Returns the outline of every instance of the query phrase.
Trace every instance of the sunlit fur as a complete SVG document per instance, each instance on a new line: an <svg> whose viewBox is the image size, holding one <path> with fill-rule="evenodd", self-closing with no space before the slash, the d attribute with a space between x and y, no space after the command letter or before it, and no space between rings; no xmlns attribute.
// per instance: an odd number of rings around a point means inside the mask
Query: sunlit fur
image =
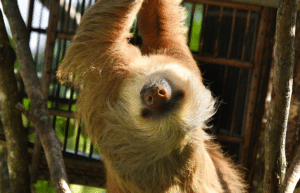
<svg viewBox="0 0 300 193"><path fill-rule="evenodd" d="M76 106L76 116L84 125L90 136L97 144L104 161L107 171L107 193L114 193L128 192L137 193L153 193L168 192L172 193L215 192L245 192L245 186L240 174L231 161L223 156L219 146L210 141L211 137L205 132L207 122L215 112L215 102L210 92L203 84L201 74L186 44L185 34L186 30L183 26L185 15L179 0L98 0L92 7L88 9L83 17L77 32L58 71L58 77L62 83L69 82L81 90ZM166 116L162 116L158 118L145 118L141 114L144 105L141 101L140 93L144 83L157 76L163 77L172 82L174 89L183 91L184 96L179 105ZM128 43L128 39L131 35L129 31L138 13L137 25L144 41L140 48Z"/></svg>

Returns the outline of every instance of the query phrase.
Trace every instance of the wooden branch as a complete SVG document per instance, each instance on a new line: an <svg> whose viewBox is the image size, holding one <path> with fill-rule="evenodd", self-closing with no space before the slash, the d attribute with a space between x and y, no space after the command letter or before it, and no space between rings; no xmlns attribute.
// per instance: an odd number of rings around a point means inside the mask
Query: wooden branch
<svg viewBox="0 0 300 193"><path fill-rule="evenodd" d="M288 192L292 193L300 177L300 133L298 133L300 117L299 118L300 110L299 102L300 98L300 16L298 13L297 18L296 25L295 48L295 64L294 68L293 87L293 92L292 96L290 114L288 124L287 134L286 153L287 157L288 167L283 185L283 192L288 193Z"/></svg>
<svg viewBox="0 0 300 193"><path fill-rule="evenodd" d="M287 193L293 193L297 184L300 179L300 147L299 145L296 155L293 160L292 163L287 171L284 182L281 187L282 189L281 193L282 192Z"/></svg>
<svg viewBox="0 0 300 193"><path fill-rule="evenodd" d="M1 0L4 12L9 22L15 45L21 76L22 76L29 100L30 100L32 109L32 113L34 116L39 118L33 123L38 131L43 146L50 171L50 174L53 186L56 193L63 192L71 192L69 187L61 150L60 142L53 130L52 123L46 105L46 101L44 98L42 88L39 80L36 74L35 64L33 60L29 46L28 36L26 27L23 21L18 8L17 0Z"/></svg>
<svg viewBox="0 0 300 193"><path fill-rule="evenodd" d="M10 192L30 192L29 179L28 181L29 169L27 149L27 138L22 122L21 114L18 110L14 108L15 104L19 101L19 95L18 91L17 82L14 73L14 62L16 57L13 49L10 45L10 42L8 38L3 19L1 9L0 12L0 97L1 115L1 119L3 126L4 131L7 141L7 149L9 153L7 155L7 161L9 174L10 188Z"/></svg>
<svg viewBox="0 0 300 193"><path fill-rule="evenodd" d="M35 117L34 114L33 114L26 109L21 103L17 103L15 106L24 116L25 114L25 116L29 121L34 122L38 121L38 117Z"/></svg>
<svg viewBox="0 0 300 193"><path fill-rule="evenodd" d="M288 117L291 98L294 63L294 53L295 31L296 20L298 0L280 0L280 6L277 13L274 53L274 78L272 84L272 90L270 106L270 113L267 122L265 134L265 161L264 182L263 193L271 193L282 192L282 188L278 188L283 184L286 169L285 146L286 134Z"/></svg>
<svg viewBox="0 0 300 193"><path fill-rule="evenodd" d="M44 63L44 67L42 79L42 86L43 94L46 101L48 97L49 87L51 80L52 71L51 67L53 56L54 45L56 37L57 26L57 22L59 18L59 1L50 1L49 11L50 13L48 22L47 35L46 47L45 52ZM40 139L40 137L38 132L37 130L35 131L34 152L32 157L32 161L31 176L30 182L32 185L36 183L38 179L38 175L40 155L41 154L42 146Z"/></svg>
<svg viewBox="0 0 300 193"><path fill-rule="evenodd" d="M74 112L69 112L61 110L49 110L49 114L51 115L64 117L69 118L75 118L75 116Z"/></svg>

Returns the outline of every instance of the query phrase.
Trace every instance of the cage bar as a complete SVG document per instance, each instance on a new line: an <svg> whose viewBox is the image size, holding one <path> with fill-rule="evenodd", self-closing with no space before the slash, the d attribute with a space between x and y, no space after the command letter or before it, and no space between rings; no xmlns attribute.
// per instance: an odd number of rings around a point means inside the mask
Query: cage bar
<svg viewBox="0 0 300 193"><path fill-rule="evenodd" d="M225 7L236 9L246 10L257 11L261 11L262 9L262 7L260 6L250 4L246 4L238 3L230 1L221 1L203 0L187 0L185 1L199 3L208 4L216 6Z"/></svg>
<svg viewBox="0 0 300 193"><path fill-rule="evenodd" d="M238 82L237 89L234 102L233 116L232 117L230 131L230 136L233 136L235 129L235 121L236 113L240 113L238 112L237 111L238 99L240 88L240 82L242 74L243 68L241 68L239 69Z"/></svg>
<svg viewBox="0 0 300 193"><path fill-rule="evenodd" d="M233 59L215 58L205 56L201 56L197 55L194 54L193 56L195 60L200 61L198 62L208 63L212 63L221 65L225 65L234 67L247 68L253 68L254 65L250 62L242 61Z"/></svg>
<svg viewBox="0 0 300 193"><path fill-rule="evenodd" d="M255 108L257 92L257 88L259 83L259 78L263 53L263 51L265 40L267 28L268 16L269 12L269 8L265 7L264 8L261 17L256 45L255 58L255 65L253 69L252 74L249 93L249 98L247 104L247 109L244 134L245 138L242 149L241 158L242 165L246 167L248 159L249 154L248 149L249 149L251 136L253 121Z"/></svg>
<svg viewBox="0 0 300 193"><path fill-rule="evenodd" d="M214 58L216 58L218 54L218 47L219 41L221 30L221 25L223 17L224 7L220 7L220 10L218 23L217 36L215 42L214 51L214 55L213 53Z"/></svg>
<svg viewBox="0 0 300 193"><path fill-rule="evenodd" d="M235 25L236 17L237 9L234 9L233 11L232 22L231 31L230 38L230 42L228 48L227 58L229 59L231 54L232 45L233 41L233 37Z"/></svg>
<svg viewBox="0 0 300 193"><path fill-rule="evenodd" d="M249 9L248 12L246 22L246 27L244 36L244 40L246 40L247 35L248 37L249 31L250 19L251 15L251 11ZM246 41L243 42L242 54L241 61L244 61L245 57L246 45Z"/></svg>
<svg viewBox="0 0 300 193"><path fill-rule="evenodd" d="M205 4L205 10L203 19L202 24L202 31L205 29L207 16L208 12L209 4ZM204 42L203 41L204 35L203 31L200 35L200 47L198 53L200 55L202 54Z"/></svg>

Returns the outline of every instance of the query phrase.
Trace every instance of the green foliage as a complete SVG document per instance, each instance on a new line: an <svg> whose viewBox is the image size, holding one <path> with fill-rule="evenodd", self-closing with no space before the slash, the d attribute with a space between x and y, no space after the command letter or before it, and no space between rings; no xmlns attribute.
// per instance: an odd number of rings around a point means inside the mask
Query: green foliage
<svg viewBox="0 0 300 193"><path fill-rule="evenodd" d="M36 193L54 193L54 189L52 184L47 181L38 181L34 186L36 190Z"/></svg>
<svg viewBox="0 0 300 193"><path fill-rule="evenodd" d="M190 44L190 49L192 52L196 52L199 50L201 34L202 27L203 15L203 7L205 7L201 4L197 4L195 7L194 17L191 29Z"/></svg>
<svg viewBox="0 0 300 193"><path fill-rule="evenodd" d="M21 117L22 115L22 119L24 127L28 128L30 128L28 129L33 128L33 123L32 123L27 119L25 115L22 114ZM25 98L23 100L23 106L28 110L30 110L30 103L29 99ZM34 131L29 131L29 137L28 135L29 142L32 142L33 144L34 140Z"/></svg>
<svg viewBox="0 0 300 193"><path fill-rule="evenodd" d="M70 188L72 193L88 193L86 192L91 193L104 193L106 192L105 189L96 188L87 186L75 185L71 185L71 187Z"/></svg>
<svg viewBox="0 0 300 193"><path fill-rule="evenodd" d="M92 187L87 186L77 185L71 184L70 187L72 193L105 193L106 191L104 189ZM54 193L54 189L52 183L48 181L38 181L34 186L36 190L36 193Z"/></svg>
<svg viewBox="0 0 300 193"><path fill-rule="evenodd" d="M10 43L13 49L15 50L15 48L14 43L12 38L8 35ZM14 63L14 69L17 70L19 69L18 62L17 58Z"/></svg>
<svg viewBox="0 0 300 193"><path fill-rule="evenodd" d="M200 51L199 50L201 35L202 26L203 18L203 13L204 5L202 4L196 4L195 7L194 13L193 15L191 14L193 6L193 4L189 2L184 2L183 5L186 9L188 14L187 15L185 22L185 26L189 28L190 30L186 35L187 37L189 33L190 35L189 46L191 51L194 52Z"/></svg>

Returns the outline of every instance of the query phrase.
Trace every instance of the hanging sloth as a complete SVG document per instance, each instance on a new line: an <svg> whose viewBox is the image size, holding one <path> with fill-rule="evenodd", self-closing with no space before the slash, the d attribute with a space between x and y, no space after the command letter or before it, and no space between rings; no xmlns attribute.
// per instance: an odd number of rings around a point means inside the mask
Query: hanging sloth
<svg viewBox="0 0 300 193"><path fill-rule="evenodd" d="M185 14L179 0L98 0L93 6L86 11L75 36L58 71L58 77L62 83L70 82L76 87L82 88L76 106L76 117L83 123L91 138L96 142L106 167L107 177L107 193L159 193L166 192L178 193L247 192L239 171L229 159L224 157L218 145L211 141L211 137L205 132L207 122L215 111L215 101L210 92L203 84L201 74L186 43L184 22ZM138 47L130 44L128 40L131 36L129 31L137 15L137 27L142 37L142 45Z"/></svg>

